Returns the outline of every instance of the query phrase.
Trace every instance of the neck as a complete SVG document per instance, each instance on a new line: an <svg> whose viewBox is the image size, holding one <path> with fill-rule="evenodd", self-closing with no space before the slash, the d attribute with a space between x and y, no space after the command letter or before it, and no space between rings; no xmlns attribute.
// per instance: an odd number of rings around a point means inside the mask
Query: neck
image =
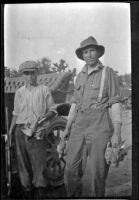
<svg viewBox="0 0 139 200"><path fill-rule="evenodd" d="M38 85L36 84L38 83L36 83L32 85L30 83L26 83L26 87L30 90Z"/></svg>
<svg viewBox="0 0 139 200"><path fill-rule="evenodd" d="M91 65L87 65L89 70L90 69L91 69L96 67L99 61L97 61L97 62Z"/></svg>

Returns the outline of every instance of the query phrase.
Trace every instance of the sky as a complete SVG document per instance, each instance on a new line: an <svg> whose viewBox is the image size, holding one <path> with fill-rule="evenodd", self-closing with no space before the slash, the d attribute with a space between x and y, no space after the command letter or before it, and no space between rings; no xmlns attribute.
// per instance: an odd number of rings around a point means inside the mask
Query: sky
<svg viewBox="0 0 139 200"><path fill-rule="evenodd" d="M81 70L85 63L76 57L75 50L80 46L80 42L91 36L95 37L99 45L103 45L105 48L105 54L100 59L103 64L110 67L119 72L119 74L131 73L131 38L130 15L130 3L86 3L59 3L15 4L5 4L4 15L4 63L6 67L18 69L19 65L26 60L38 60L43 57L47 57L53 62L51 63L59 62L60 59L64 59L71 69L76 68L78 73Z"/></svg>

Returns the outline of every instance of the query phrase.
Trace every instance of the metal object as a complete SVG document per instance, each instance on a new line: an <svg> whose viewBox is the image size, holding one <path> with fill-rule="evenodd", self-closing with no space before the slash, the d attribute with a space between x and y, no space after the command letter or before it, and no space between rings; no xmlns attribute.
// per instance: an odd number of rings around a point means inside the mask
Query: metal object
<svg viewBox="0 0 139 200"><path fill-rule="evenodd" d="M7 183L6 181L7 185L8 191L8 196L10 196L11 190L11 153L10 155L11 147L11 136L9 134L9 124L8 113L8 109L6 106L5 110L6 122L6 133L7 137L5 147L6 164L6 173Z"/></svg>
<svg viewBox="0 0 139 200"><path fill-rule="evenodd" d="M59 159L59 155L57 151L57 146L58 146L62 135L66 126L67 120L62 117L59 117L59 116L55 118L52 123L50 123L48 127L43 130L44 133L43 134L44 139L48 144L48 146L46 150L48 155L46 158L46 167L44 173L45 176L51 186L59 186L63 184L64 171L66 163L66 158L63 156L62 155Z"/></svg>

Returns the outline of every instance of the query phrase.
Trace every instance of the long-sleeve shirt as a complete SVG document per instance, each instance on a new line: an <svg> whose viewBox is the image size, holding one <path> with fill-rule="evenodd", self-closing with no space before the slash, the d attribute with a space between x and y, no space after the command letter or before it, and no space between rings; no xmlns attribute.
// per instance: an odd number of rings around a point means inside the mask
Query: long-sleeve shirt
<svg viewBox="0 0 139 200"><path fill-rule="evenodd" d="M35 87L34 87L30 90L25 86L22 87L17 90L15 94L14 104L14 108L13 115L16 115L17 117L16 124L29 124L32 128L33 126L39 117L45 114L50 110L55 112L55 108L53 100L50 92L47 86L43 85L39 85Z"/></svg>

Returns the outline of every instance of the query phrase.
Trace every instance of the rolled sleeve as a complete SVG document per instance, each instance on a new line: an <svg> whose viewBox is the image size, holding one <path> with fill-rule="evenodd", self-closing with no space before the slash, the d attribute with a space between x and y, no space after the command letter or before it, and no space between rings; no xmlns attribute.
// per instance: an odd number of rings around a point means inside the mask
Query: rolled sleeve
<svg viewBox="0 0 139 200"><path fill-rule="evenodd" d="M114 71L112 70L114 69L109 68L108 79L108 88L109 104L110 106L116 103L120 103L121 101L120 91L120 87L119 84L118 79Z"/></svg>

